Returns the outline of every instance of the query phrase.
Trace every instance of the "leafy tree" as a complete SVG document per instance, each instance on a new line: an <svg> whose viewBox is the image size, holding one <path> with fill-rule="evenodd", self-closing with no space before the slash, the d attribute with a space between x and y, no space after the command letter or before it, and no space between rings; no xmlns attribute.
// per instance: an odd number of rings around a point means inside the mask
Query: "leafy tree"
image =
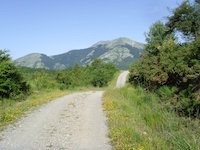
<svg viewBox="0 0 200 150"><path fill-rule="evenodd" d="M164 40L168 39L173 37L173 34L167 34L168 28L160 21L159 21L155 23L150 27L150 31L144 35L146 35L146 39L147 45L146 43L145 48L147 55L157 55L159 51L158 47L162 46Z"/></svg>
<svg viewBox="0 0 200 150"><path fill-rule="evenodd" d="M113 78L114 73L117 71L116 66L111 63L107 63L109 64L104 63L101 59L94 59L94 60L91 65L91 68L92 78L91 82L93 86L97 86L102 87L107 85L109 81Z"/></svg>
<svg viewBox="0 0 200 150"><path fill-rule="evenodd" d="M26 94L29 90L29 85L24 81L22 76L19 72L18 70L11 61L9 56L7 53L7 51L0 50L0 97L14 97L20 94Z"/></svg>

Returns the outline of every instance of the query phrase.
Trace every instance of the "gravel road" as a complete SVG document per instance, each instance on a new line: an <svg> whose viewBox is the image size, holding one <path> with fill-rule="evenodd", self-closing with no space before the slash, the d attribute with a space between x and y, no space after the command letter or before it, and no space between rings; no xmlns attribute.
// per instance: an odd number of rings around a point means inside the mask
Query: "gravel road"
<svg viewBox="0 0 200 150"><path fill-rule="evenodd" d="M129 71L123 71L119 76L117 80L116 86L117 88L121 88L121 87L125 86L126 80L129 73Z"/></svg>
<svg viewBox="0 0 200 150"><path fill-rule="evenodd" d="M102 108L102 97L103 91L91 91L89 92L84 92L76 93L62 97L41 106L38 109L31 112L27 113L25 117L13 124L8 126L4 131L0 133L0 149L3 150L63 150L109 150L113 148L108 144L109 140L107 137L107 133L106 118Z"/></svg>

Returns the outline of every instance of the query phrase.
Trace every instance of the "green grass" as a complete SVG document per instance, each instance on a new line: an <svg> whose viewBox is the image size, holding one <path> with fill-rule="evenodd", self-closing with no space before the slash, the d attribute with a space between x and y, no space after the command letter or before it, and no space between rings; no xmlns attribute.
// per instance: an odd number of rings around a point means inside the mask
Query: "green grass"
<svg viewBox="0 0 200 150"><path fill-rule="evenodd" d="M117 71L114 75L113 79L109 82L108 87L105 89L111 89L116 88L116 86L117 80L119 76L122 71Z"/></svg>
<svg viewBox="0 0 200 150"><path fill-rule="evenodd" d="M178 117L175 112L170 112L161 104L159 99L156 94L152 93L148 93L144 91L141 87L132 87L128 86L120 89L113 89L111 88L106 91L104 95L104 110L106 111L108 120L109 128L110 129L109 134L113 147L118 150L125 149L144 149L153 150L151 149L165 150L169 149L178 150L200 150L200 124L199 120L193 120L189 118Z"/></svg>

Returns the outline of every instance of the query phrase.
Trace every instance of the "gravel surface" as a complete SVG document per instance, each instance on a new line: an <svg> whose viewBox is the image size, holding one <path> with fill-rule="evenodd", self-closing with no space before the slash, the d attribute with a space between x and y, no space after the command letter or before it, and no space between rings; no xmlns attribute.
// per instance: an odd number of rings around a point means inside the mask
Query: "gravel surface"
<svg viewBox="0 0 200 150"><path fill-rule="evenodd" d="M127 77L129 73L129 71L123 71L119 76L117 80L116 86L117 88L121 88L121 87L125 86Z"/></svg>
<svg viewBox="0 0 200 150"><path fill-rule="evenodd" d="M7 127L4 131L0 133L0 149L3 150L69 150L109 150L113 148L108 144L109 140L107 137L107 133L106 118L102 108L102 91L91 91L87 92L76 93L62 97L41 106L38 109L28 113L21 119L15 123Z"/></svg>

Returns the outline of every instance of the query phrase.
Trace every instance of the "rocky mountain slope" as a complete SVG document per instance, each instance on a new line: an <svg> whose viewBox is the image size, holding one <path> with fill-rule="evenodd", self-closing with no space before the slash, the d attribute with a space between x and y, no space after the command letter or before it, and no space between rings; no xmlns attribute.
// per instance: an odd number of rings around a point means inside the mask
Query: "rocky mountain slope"
<svg viewBox="0 0 200 150"><path fill-rule="evenodd" d="M139 59L142 54L143 54L144 44L137 42L134 41L127 38L119 38L114 40L108 41L101 41L95 44L88 48L84 49L76 50L72 50L66 53L61 54L52 56L48 56L44 54L35 53L27 55L16 60L13 62L18 66L24 66L34 68L58 69L64 69L72 66L77 63L84 66L85 65L90 64L94 58L99 58L103 60L105 62L112 62L117 65L120 69L127 69L130 64L134 61Z"/></svg>

